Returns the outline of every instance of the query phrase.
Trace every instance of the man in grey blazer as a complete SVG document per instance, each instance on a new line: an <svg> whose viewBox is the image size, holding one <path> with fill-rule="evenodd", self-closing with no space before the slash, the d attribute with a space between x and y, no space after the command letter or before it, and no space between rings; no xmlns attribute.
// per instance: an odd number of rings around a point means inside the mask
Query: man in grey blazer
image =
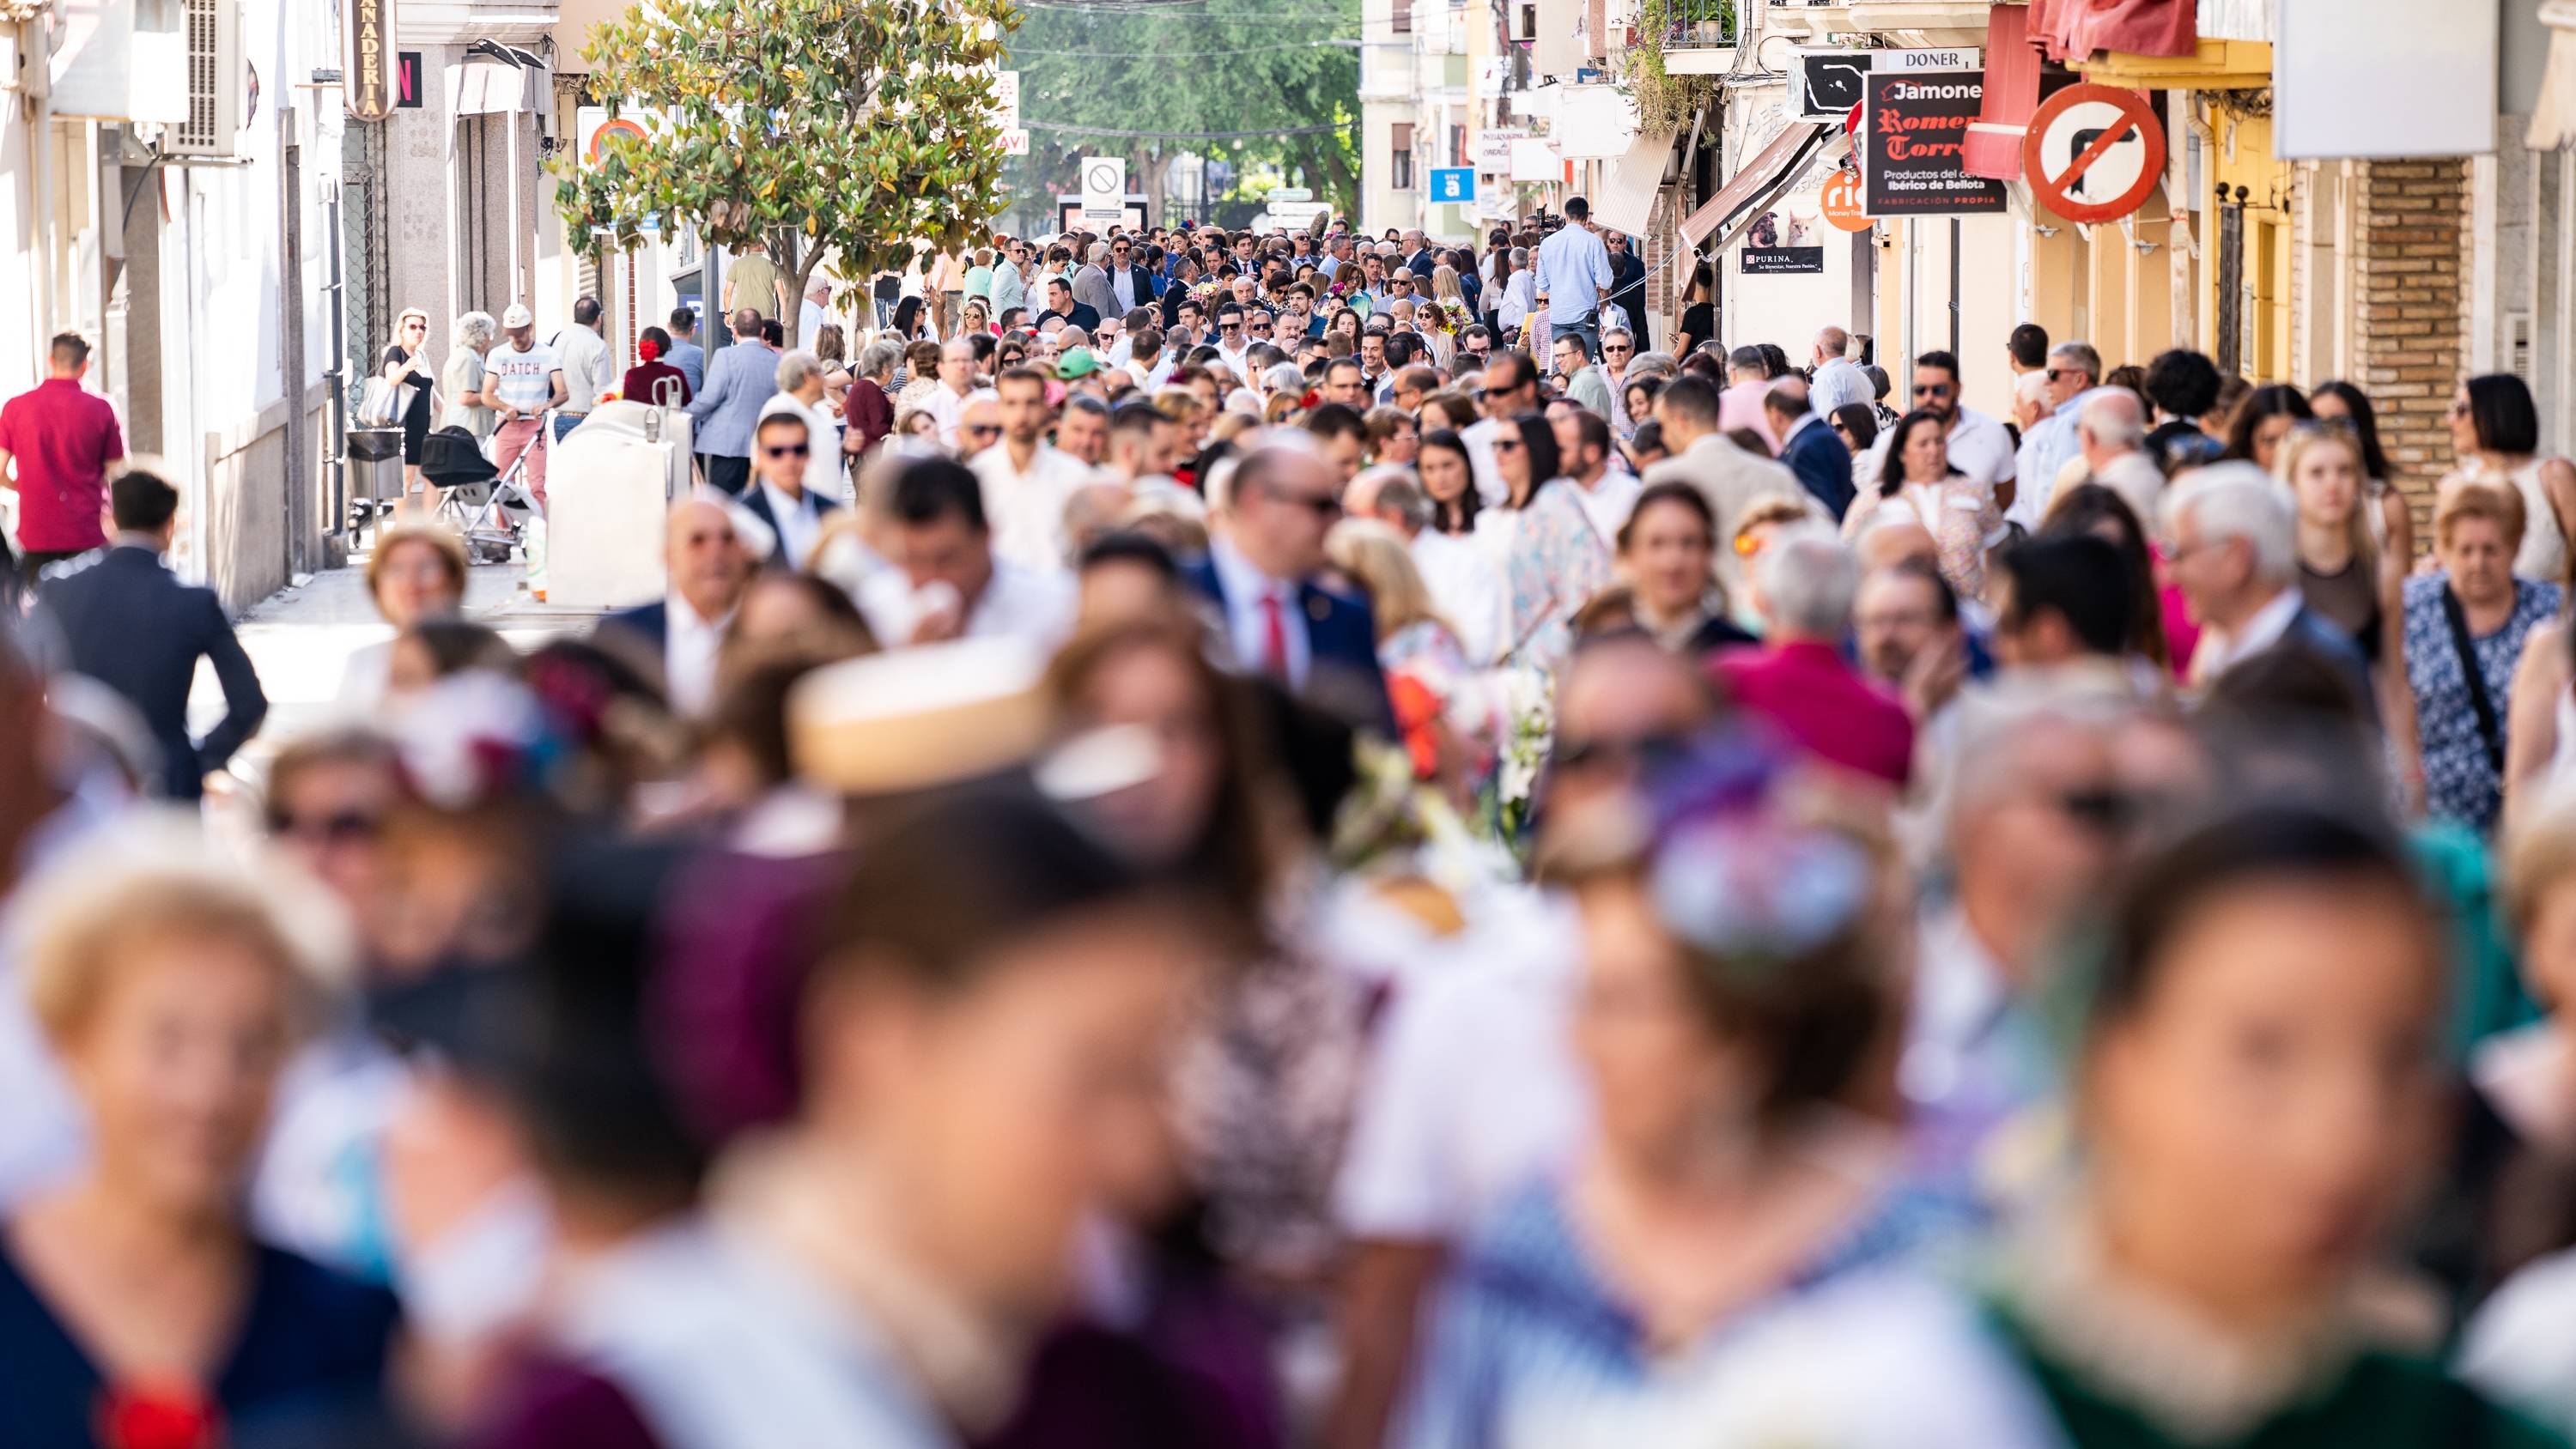
<svg viewBox="0 0 2576 1449"><path fill-rule="evenodd" d="M1731 594L1739 595L1746 585L1746 563L1733 546L1735 532L1752 502L1771 494L1804 503L1818 520L1830 526L1834 519L1806 490L1793 471L1770 458L1757 456L1736 445L1719 430L1720 403L1717 390L1704 379L1686 374L1666 387L1657 400L1655 413L1671 455L1648 466L1640 479L1647 487L1672 480L1692 484L1707 499L1716 522L1715 552L1719 577Z"/></svg>
<svg viewBox="0 0 2576 1449"><path fill-rule="evenodd" d="M700 451L698 457L707 483L729 495L739 495L749 482L752 439L762 405L778 392L776 373L779 354L761 341L762 312L748 307L735 310L730 320L734 344L715 353L706 361L705 386L688 406Z"/></svg>
<svg viewBox="0 0 2576 1449"><path fill-rule="evenodd" d="M1090 246L1085 265L1079 268L1072 280L1072 290L1075 301L1093 308L1103 317L1117 316L1124 310L1118 307L1106 268L1110 249L1105 242L1095 242Z"/></svg>

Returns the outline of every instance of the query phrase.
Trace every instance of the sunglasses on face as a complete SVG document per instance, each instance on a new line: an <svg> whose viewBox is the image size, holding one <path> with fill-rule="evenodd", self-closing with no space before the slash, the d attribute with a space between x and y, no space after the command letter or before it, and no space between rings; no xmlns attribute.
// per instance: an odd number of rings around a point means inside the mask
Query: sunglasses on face
<svg viewBox="0 0 2576 1449"><path fill-rule="evenodd" d="M1632 739L1570 740L1561 737L1553 753L1553 764L1562 771L1606 766L1616 767L1676 758L1687 748L1683 739L1671 735L1651 734Z"/></svg>
<svg viewBox="0 0 2576 1449"><path fill-rule="evenodd" d="M1602 349L1605 355L1625 355L1633 351L1632 347L1624 345L1604 344Z"/></svg>
<svg viewBox="0 0 2576 1449"><path fill-rule="evenodd" d="M995 424L977 425L962 425L962 431L973 437L998 437L1003 431L1002 426Z"/></svg>
<svg viewBox="0 0 2576 1449"><path fill-rule="evenodd" d="M1322 496L1301 494L1279 489L1269 489L1269 496L1280 502L1310 510L1319 518L1328 519L1339 516L1343 510L1339 500L1329 495Z"/></svg>
<svg viewBox="0 0 2576 1449"><path fill-rule="evenodd" d="M1950 384L1916 384L1912 390L1915 397L1941 397L1949 395L1952 389ZM2052 373L2052 380L2056 374Z"/></svg>
<svg viewBox="0 0 2576 1449"><path fill-rule="evenodd" d="M1520 451L1524 445L1519 439L1497 437L1492 444L1493 449L1498 453L1516 451Z"/></svg>
<svg viewBox="0 0 2576 1449"><path fill-rule="evenodd" d="M1239 330L1241 324L1231 321L1219 323L1219 330L1226 332L1233 332Z"/></svg>
<svg viewBox="0 0 2576 1449"><path fill-rule="evenodd" d="M800 443L791 445L779 445L763 446L763 455L772 458L804 457L810 454L810 444Z"/></svg>
<svg viewBox="0 0 2576 1449"><path fill-rule="evenodd" d="M2046 370L2045 375L2046 380L2052 383L2068 377L2083 377L2088 375L2077 370L2069 369L2050 368Z"/></svg>

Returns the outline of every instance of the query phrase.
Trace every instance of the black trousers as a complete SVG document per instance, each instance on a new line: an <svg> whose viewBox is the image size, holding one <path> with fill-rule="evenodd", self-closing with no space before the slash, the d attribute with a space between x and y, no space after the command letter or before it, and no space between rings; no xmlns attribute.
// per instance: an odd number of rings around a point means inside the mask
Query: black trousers
<svg viewBox="0 0 2576 1449"><path fill-rule="evenodd" d="M750 475L750 458L707 454L701 455L708 484L730 496L740 496L747 487Z"/></svg>
<svg viewBox="0 0 2576 1449"><path fill-rule="evenodd" d="M62 551L28 550L16 560L16 568L25 589L32 593L36 588L40 572L53 564L82 556L87 550L66 550Z"/></svg>

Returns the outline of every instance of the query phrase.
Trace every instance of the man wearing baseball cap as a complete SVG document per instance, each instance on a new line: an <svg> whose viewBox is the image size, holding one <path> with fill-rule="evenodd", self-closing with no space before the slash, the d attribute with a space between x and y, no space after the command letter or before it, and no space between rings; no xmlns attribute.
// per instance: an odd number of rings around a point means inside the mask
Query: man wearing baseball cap
<svg viewBox="0 0 2576 1449"><path fill-rule="evenodd" d="M545 502L547 449L537 446L543 411L567 402L568 395L560 360L551 348L534 341L534 316L524 304L512 303L501 318L506 340L485 356L487 383L484 393L496 417L492 460L505 475L524 453L527 459L526 488L541 508Z"/></svg>

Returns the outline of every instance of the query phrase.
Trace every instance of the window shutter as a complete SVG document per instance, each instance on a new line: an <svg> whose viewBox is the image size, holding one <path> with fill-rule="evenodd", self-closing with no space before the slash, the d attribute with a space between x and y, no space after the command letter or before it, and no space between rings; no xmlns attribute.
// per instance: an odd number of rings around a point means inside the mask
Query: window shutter
<svg viewBox="0 0 2576 1449"><path fill-rule="evenodd" d="M1392 21L1392 32L1396 34L1409 34L1413 31L1412 8L1412 0L1393 0Z"/></svg>

